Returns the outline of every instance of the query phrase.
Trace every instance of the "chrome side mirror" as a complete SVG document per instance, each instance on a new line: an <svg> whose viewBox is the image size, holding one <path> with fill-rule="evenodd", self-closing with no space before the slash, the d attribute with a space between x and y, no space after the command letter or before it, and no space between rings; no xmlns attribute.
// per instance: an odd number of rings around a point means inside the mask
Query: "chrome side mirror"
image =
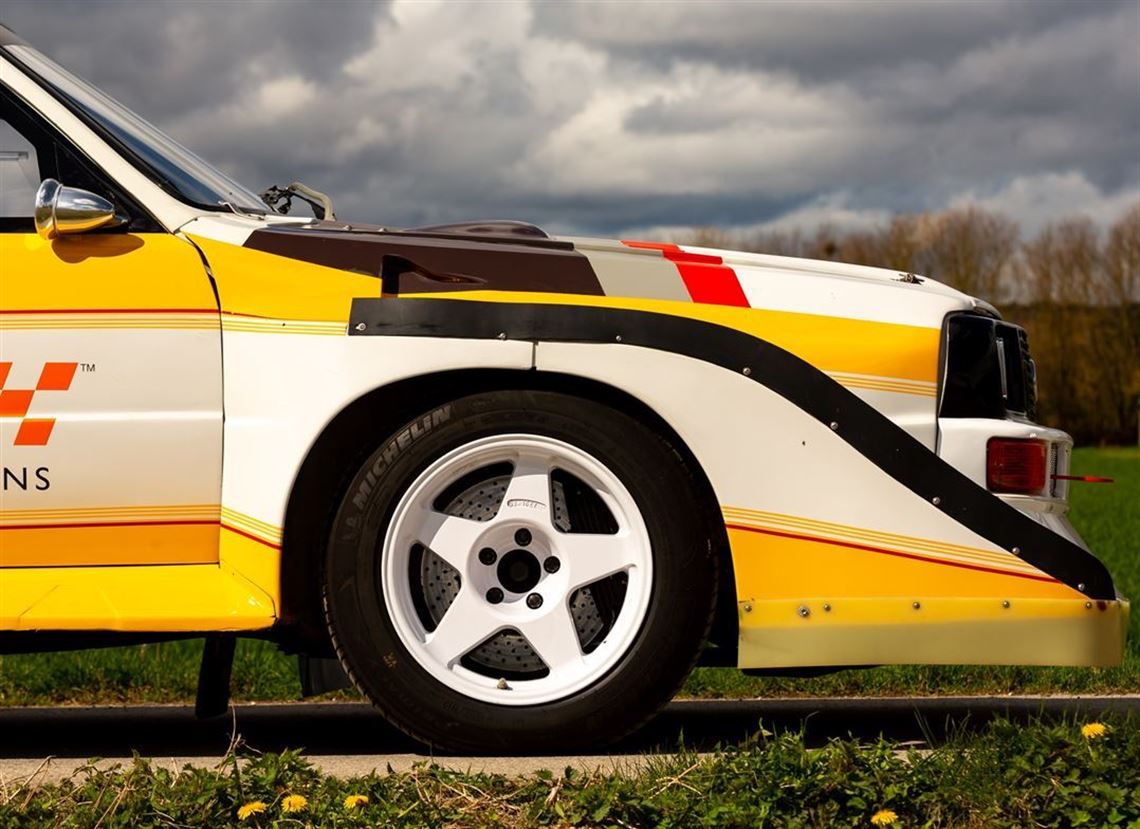
<svg viewBox="0 0 1140 829"><path fill-rule="evenodd" d="M49 178L42 182L36 193L34 211L34 220L37 232L42 238L50 240L62 235L82 233L100 228L116 226L125 223L125 218L115 213L114 205L108 200L85 190L63 186L58 181Z"/></svg>

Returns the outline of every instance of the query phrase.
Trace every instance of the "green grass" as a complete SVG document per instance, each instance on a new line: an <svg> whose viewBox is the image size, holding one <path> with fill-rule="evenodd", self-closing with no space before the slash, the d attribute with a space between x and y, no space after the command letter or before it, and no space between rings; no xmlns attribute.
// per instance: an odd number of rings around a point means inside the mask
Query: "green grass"
<svg viewBox="0 0 1140 829"><path fill-rule="evenodd" d="M796 733L773 737L762 732L746 744L701 757L681 750L676 755L649 757L644 768L624 773L545 772L519 777L463 773L425 764L411 771L339 780L323 775L296 753L262 755L242 762L231 756L214 770L187 768L175 773L140 761L108 772L89 768L63 783L31 788L0 781L0 827L182 827L191 826L466 827L662 827L668 829L695 827L869 827L877 824L899 827L1126 827L1140 829L1140 724L1136 720L1110 720L1103 736L1087 738L1078 723L991 723L978 734L958 736L924 753L882 741L868 745L840 739L811 750ZM352 794L368 800L350 809L345 801ZM252 804L260 811L238 818L239 810Z"/></svg>
<svg viewBox="0 0 1140 829"><path fill-rule="evenodd" d="M202 640L183 640L136 646L68 652L0 656L0 705L147 703L187 702L194 700L202 648ZM288 700L301 697L296 658L281 654L273 643L257 640L239 640L232 679L233 698L238 701Z"/></svg>
<svg viewBox="0 0 1140 829"><path fill-rule="evenodd" d="M1140 611L1132 614L1128 651L1123 666L1111 669L972 667L891 667L846 672L810 679L751 678L733 669L697 669L685 685L683 695L707 697L743 697L785 695L827 695L1019 693L1083 693L1140 692ZM0 705L135 702L182 702L193 699L202 642L192 640L134 647L49 654L0 656ZM1113 485L1074 484L1072 488L1072 520L1092 549L1110 569L1122 593L1140 599L1140 449L1078 449L1074 458L1074 473L1107 475L1116 479ZM300 691L295 659L279 653L271 643L244 639L238 644L233 683L235 701L298 699Z"/></svg>

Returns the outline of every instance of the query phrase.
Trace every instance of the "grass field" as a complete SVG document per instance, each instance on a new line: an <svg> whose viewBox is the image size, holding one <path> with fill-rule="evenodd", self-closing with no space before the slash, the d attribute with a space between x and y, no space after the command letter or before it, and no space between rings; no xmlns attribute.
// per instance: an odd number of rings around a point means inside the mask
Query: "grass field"
<svg viewBox="0 0 1140 829"><path fill-rule="evenodd" d="M266 827L270 826L407 827L512 827L609 827L683 829L690 827L928 827L1140 827L1140 729L1135 721L1109 720L1102 724L993 722L978 734L955 734L948 742L923 753L885 742L868 745L839 739L817 749L807 749L799 735L758 735L743 746L702 756L685 753L645 758L646 767L621 773L545 772L519 777L462 773L424 764L412 771L338 780L319 773L294 752L257 756L244 763L229 758L216 769L184 769L176 773L139 761L114 771L90 770L60 784L32 788L0 781L0 827Z"/></svg>
<svg viewBox="0 0 1140 829"><path fill-rule="evenodd" d="M1140 692L1140 612L1133 612L1126 662L1117 669L953 667L891 667L845 672L812 679L749 678L733 669L697 669L685 685L683 695L713 697L742 697L784 695L838 695L998 693L1081 693ZM0 705L185 701L194 699L201 642L187 641L114 649L35 655L0 656ZM1140 449L1078 449L1074 458L1074 473L1106 475L1117 479L1114 485L1074 484L1072 489L1073 521L1092 549L1108 566L1123 594L1140 598ZM295 699L300 695L295 659L279 654L272 644L251 640L239 641L233 680L235 701Z"/></svg>

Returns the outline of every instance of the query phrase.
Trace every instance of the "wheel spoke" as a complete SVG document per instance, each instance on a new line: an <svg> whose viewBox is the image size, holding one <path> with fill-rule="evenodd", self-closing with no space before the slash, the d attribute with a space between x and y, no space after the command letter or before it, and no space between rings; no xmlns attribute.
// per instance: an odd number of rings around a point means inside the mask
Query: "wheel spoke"
<svg viewBox="0 0 1140 829"><path fill-rule="evenodd" d="M469 588L463 587L449 607L436 628L426 639L425 648L432 657L450 668L466 653L506 626L490 610L482 598Z"/></svg>
<svg viewBox="0 0 1140 829"><path fill-rule="evenodd" d="M462 573L466 572L470 556L481 534L486 528L485 524L470 519L449 515L430 509L424 509L420 520L417 540Z"/></svg>
<svg viewBox="0 0 1140 829"><path fill-rule="evenodd" d="M559 604L534 619L518 626L520 631L534 650L552 672L562 669L579 667L584 659L581 646L570 611L565 604Z"/></svg>
<svg viewBox="0 0 1140 829"><path fill-rule="evenodd" d="M530 706L570 698L621 664L640 634L652 592L655 566L648 530L637 500L605 462L571 441L531 433L523 411L516 432L483 436L433 459L402 496L385 533L381 566L383 601L400 642L439 686L472 700L504 706ZM574 593L592 584L599 611L611 619L602 638L594 621L584 622L581 638L573 612L589 610L588 596L572 607ZM578 529L592 532L566 532L554 525L556 503ZM584 654L581 639L588 634L600 641ZM614 591L599 586L612 577ZM500 638L506 631L521 638ZM438 621L432 626L424 610Z"/></svg>
<svg viewBox="0 0 1140 829"><path fill-rule="evenodd" d="M523 456L516 462L511 478L504 495L502 503L495 520L521 520L526 522L551 525L551 465L549 461L533 457Z"/></svg>
<svg viewBox="0 0 1140 829"><path fill-rule="evenodd" d="M636 565L639 557L637 547L627 533L611 534L579 534L569 533L560 536L557 543L557 554L566 571L571 591L620 572L625 571Z"/></svg>

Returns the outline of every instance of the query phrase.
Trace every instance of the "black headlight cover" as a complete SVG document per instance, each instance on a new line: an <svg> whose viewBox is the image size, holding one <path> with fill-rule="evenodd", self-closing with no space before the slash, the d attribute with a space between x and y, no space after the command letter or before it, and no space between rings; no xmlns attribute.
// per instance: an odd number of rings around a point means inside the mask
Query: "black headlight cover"
<svg viewBox="0 0 1140 829"><path fill-rule="evenodd" d="M964 417L1006 419L1031 419L1036 415L1035 384L1035 367L1029 355L1028 340L1025 331L1018 326L988 317L965 313L949 315L944 325L944 359L939 417Z"/></svg>

